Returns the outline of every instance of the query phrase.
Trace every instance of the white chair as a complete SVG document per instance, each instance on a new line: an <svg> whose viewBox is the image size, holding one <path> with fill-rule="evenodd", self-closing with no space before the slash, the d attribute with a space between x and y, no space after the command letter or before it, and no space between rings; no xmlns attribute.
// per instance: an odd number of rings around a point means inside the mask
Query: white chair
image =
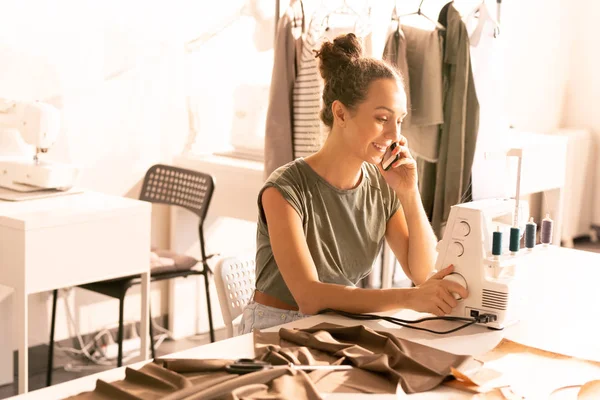
<svg viewBox="0 0 600 400"><path fill-rule="evenodd" d="M254 253L245 255L225 258L219 261L216 266L214 272L214 278L224 322L227 328L228 337L230 338L234 336L233 322L242 314L244 306L251 300L255 287L255 264Z"/></svg>

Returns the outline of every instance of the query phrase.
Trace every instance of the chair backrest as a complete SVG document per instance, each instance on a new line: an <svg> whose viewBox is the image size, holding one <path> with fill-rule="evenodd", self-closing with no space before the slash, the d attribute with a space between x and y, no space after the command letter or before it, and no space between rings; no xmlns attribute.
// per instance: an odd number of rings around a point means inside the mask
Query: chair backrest
<svg viewBox="0 0 600 400"><path fill-rule="evenodd" d="M214 190L215 185L214 178L208 174L183 168L160 164L156 164L147 171L144 179L140 196L140 200L171 205L181 206L198 215L201 223L204 221Z"/></svg>
<svg viewBox="0 0 600 400"><path fill-rule="evenodd" d="M234 337L233 322L238 316L242 314L244 306L251 300L255 287L255 264L254 253L225 258L219 261L215 267L214 276L216 286L221 310L228 333L229 337Z"/></svg>

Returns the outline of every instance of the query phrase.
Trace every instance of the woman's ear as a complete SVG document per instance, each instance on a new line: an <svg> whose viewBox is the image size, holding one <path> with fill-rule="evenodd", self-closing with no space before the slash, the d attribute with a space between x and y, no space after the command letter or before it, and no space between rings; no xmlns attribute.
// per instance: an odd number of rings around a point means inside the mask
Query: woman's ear
<svg viewBox="0 0 600 400"><path fill-rule="evenodd" d="M344 105L340 102L340 101L336 100L332 103L332 112L334 119L334 124L338 124L341 128L346 126L346 120L348 117L348 111Z"/></svg>

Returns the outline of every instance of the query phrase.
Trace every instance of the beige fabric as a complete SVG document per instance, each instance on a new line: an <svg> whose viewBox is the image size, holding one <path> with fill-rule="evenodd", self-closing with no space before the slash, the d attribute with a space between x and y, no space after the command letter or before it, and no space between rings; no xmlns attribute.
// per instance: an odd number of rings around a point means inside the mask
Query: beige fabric
<svg viewBox="0 0 600 400"><path fill-rule="evenodd" d="M410 124L403 126L402 134L408 139L409 146L413 155L421 157L430 162L437 162L439 150L440 125L444 122L443 112L442 83L442 39L438 30L428 31L408 26L402 27L406 37L406 54L411 90L410 94L412 107Z"/></svg>
<svg viewBox="0 0 600 400"><path fill-rule="evenodd" d="M297 160L275 171L258 194L258 205L260 213L257 228L256 289L293 306L297 305L279 270L272 252L267 224L262 207L261 198L263 191L269 187L275 187L295 210L301 218L307 244L321 282L353 286L369 274L381 248L387 221L399 209L400 205L395 193L388 185L375 165L364 163L362 170L362 181L355 189L341 190L331 185L321 177L302 159Z"/></svg>
<svg viewBox="0 0 600 400"><path fill-rule="evenodd" d="M411 124L412 108L410 81L408 66L406 56L406 37L400 26L399 28L388 36L384 50L383 59L394 66L401 74L407 99L407 114L402 123L402 130L405 130Z"/></svg>
<svg viewBox="0 0 600 400"><path fill-rule="evenodd" d="M406 59L411 86L412 119L410 124L418 126L426 126L444 123L442 88L442 47L443 41L439 30L430 31L404 25L402 29L406 39Z"/></svg>
<svg viewBox="0 0 600 400"><path fill-rule="evenodd" d="M300 1L292 1L286 12L279 20L277 28L277 34L274 49L274 63L270 90L269 105L267 110L264 154L265 162L264 175L265 179L277 168L293 160L292 143L292 90L297 74L297 56L301 47L301 35L303 27L303 14Z"/></svg>

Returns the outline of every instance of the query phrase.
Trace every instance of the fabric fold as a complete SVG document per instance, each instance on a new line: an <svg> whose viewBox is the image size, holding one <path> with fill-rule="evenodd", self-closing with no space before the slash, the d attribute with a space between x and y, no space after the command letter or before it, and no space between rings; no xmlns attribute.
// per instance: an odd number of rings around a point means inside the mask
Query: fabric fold
<svg viewBox="0 0 600 400"><path fill-rule="evenodd" d="M452 354L410 341L397 338L392 333L375 331L362 325L345 327L329 324L320 324L311 328L301 330L281 328L279 332L254 332L255 359L266 361L277 367L240 375L228 373L225 368L234 361L223 359L158 359L137 370L126 368L125 379L113 382L98 381L95 390L70 397L69 400L115 400L162 399L169 400L224 399L232 400L245 399L265 400L273 399L316 400L323 398L319 393L349 393L380 394L413 393L431 390L451 376L451 368L458 368L472 357ZM349 370L316 370L309 372L294 369L289 365L351 365L355 367Z"/></svg>

